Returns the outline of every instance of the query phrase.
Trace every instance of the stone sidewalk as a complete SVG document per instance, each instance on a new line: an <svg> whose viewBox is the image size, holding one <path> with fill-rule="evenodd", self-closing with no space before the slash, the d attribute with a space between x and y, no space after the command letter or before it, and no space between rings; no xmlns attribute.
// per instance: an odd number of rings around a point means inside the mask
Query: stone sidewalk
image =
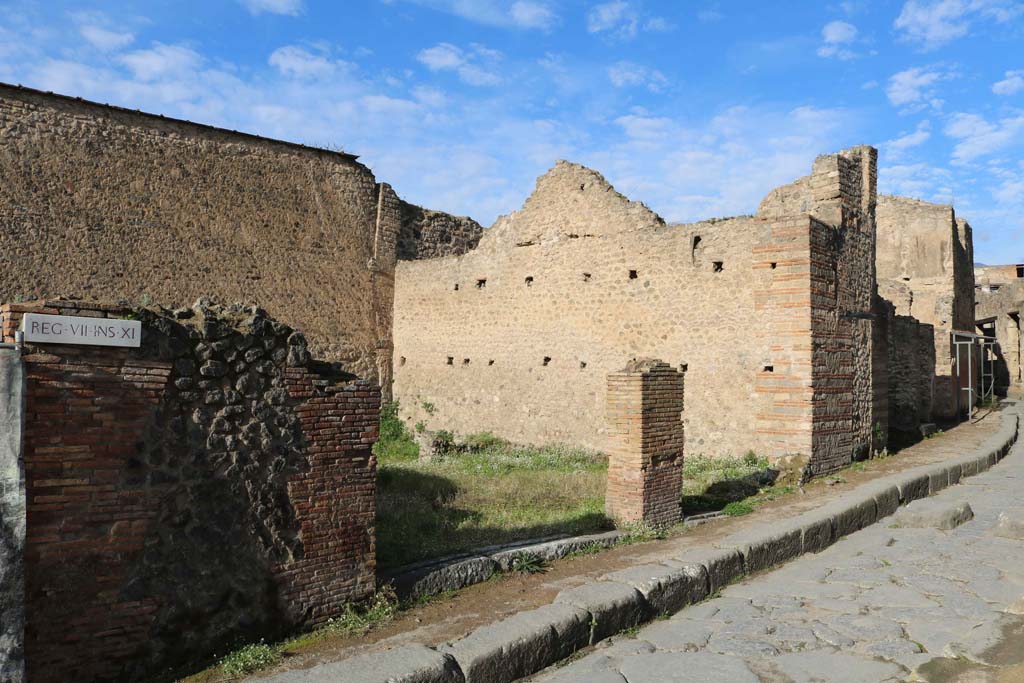
<svg viewBox="0 0 1024 683"><path fill-rule="evenodd" d="M265 679L276 683L353 682L509 681L528 676L591 645L598 644L598 650L565 668L546 675L552 679L625 681L620 667L650 655L651 678L638 680L720 680L715 678L666 678L676 667L669 664L658 674L659 657L694 654L720 668L725 680L759 680L749 676L774 675L771 671L754 673L742 656L781 657L790 653L767 639L756 639L749 633L710 633L705 643L697 633L677 651L645 640L614 642L607 648L601 641L663 615L671 614L714 595L733 581L808 553L846 547L841 539L896 512L900 506L932 494L995 465L1017 435L1016 408L1002 411L1000 427L982 444L959 456L882 477L845 493L819 507L786 517L742 526L741 530L703 547L665 543L645 562L560 591L552 602L481 627L462 638L435 648L409 644L345 660L319 664L307 669L282 672ZM722 622L744 628L749 618L770 619L769 612L759 616L749 598L732 594L738 587L724 588L737 614ZM717 597L648 628L654 629L685 620L692 611L706 611L724 598ZM738 654L727 654L709 648L712 635L736 649ZM805 645L797 645L795 631L791 650L808 649L813 628L804 629ZM844 647L843 630L830 625L836 639L830 647ZM730 678L743 667L748 678ZM796 612L800 611L791 595L787 604ZM741 650L746 642L754 643L750 651ZM829 642L814 635L816 644ZM790 680L784 676L764 680Z"/></svg>
<svg viewBox="0 0 1024 683"><path fill-rule="evenodd" d="M927 500L917 501L878 524L839 541L827 549L724 589L719 596L641 629L635 637L617 638L577 661L534 678L537 683L631 683L682 681L757 683L828 681L833 682L1000 680L1001 667L1016 667L1005 680L1022 680L1024 654L1024 506L1024 443L1018 443L1001 465Z"/></svg>

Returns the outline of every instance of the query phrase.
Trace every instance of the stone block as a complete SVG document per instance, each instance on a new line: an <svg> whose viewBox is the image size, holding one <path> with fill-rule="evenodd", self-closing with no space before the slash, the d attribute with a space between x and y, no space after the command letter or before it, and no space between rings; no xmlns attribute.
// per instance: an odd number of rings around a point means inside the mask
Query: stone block
<svg viewBox="0 0 1024 683"><path fill-rule="evenodd" d="M575 552L596 546L608 548L616 544L625 534L620 531L611 531L598 534L593 534L569 538L556 539L539 543L532 543L493 552L483 549L478 551L494 560L501 571L509 571L515 558L523 554L549 561L563 558Z"/></svg>
<svg viewBox="0 0 1024 683"><path fill-rule="evenodd" d="M898 487L900 496L900 502L905 505L911 501L918 499L927 497L929 493L930 480L927 474L916 472L909 472L896 476L894 483Z"/></svg>
<svg viewBox="0 0 1024 683"><path fill-rule="evenodd" d="M962 475L961 465L958 463L951 463L946 465L945 465L948 481L950 486L953 486L959 483Z"/></svg>
<svg viewBox="0 0 1024 683"><path fill-rule="evenodd" d="M642 595L646 603L648 617L675 613L684 607L702 601L708 594L708 584L707 571L703 565L694 563L681 566L672 566L665 564L652 564L640 565L605 575L602 580L613 581L631 586Z"/></svg>
<svg viewBox="0 0 1024 683"><path fill-rule="evenodd" d="M323 681L334 683L464 683L464 677L452 657L422 645L414 644L401 646L389 650L362 655L338 662L326 664L310 669L301 669L283 672L267 679L266 683L319 683Z"/></svg>
<svg viewBox="0 0 1024 683"><path fill-rule="evenodd" d="M949 479L948 468L941 464L932 466L928 468L929 486L929 495L933 495L949 486Z"/></svg>
<svg viewBox="0 0 1024 683"><path fill-rule="evenodd" d="M708 579L708 595L713 594L741 577L745 574L744 562L742 553L737 548L716 548L704 547L686 551L670 561L673 565L684 566L691 564L700 564L705 568Z"/></svg>
<svg viewBox="0 0 1024 683"><path fill-rule="evenodd" d="M737 549L743 554L745 571L751 573L770 568L800 555L803 550L803 537L801 528L773 528L765 525L729 536L719 543L719 547Z"/></svg>
<svg viewBox="0 0 1024 683"><path fill-rule="evenodd" d="M835 539L841 538L873 524L877 519L877 510L874 495L869 492L854 491L823 507L821 512L831 514L833 518L833 531ZM925 492L927 492L927 478L924 478Z"/></svg>
<svg viewBox="0 0 1024 683"><path fill-rule="evenodd" d="M817 553L830 546L834 541L834 521L832 515L825 513L817 513L813 511L796 517L793 523L802 530L802 544L804 553L812 552Z"/></svg>
<svg viewBox="0 0 1024 683"><path fill-rule="evenodd" d="M898 486L891 484L883 484L869 485L862 491L871 495L875 501L876 513L876 518L881 519L894 513L899 509L900 503L900 492Z"/></svg>
<svg viewBox="0 0 1024 683"><path fill-rule="evenodd" d="M455 590L487 580L499 569L497 563L489 557L479 556L473 556L444 562L433 562L415 566L392 579L393 586L398 596L404 598L415 598L434 595L451 590Z"/></svg>
<svg viewBox="0 0 1024 683"><path fill-rule="evenodd" d="M894 518L894 526L904 528L934 528L942 530L950 530L974 518L973 510L967 502L953 503L939 499L916 500L899 511Z"/></svg>
<svg viewBox="0 0 1024 683"><path fill-rule="evenodd" d="M618 632L633 627L642 621L645 613L645 602L641 594L631 586L609 581L600 581L561 591L555 598L555 603L573 606L588 611L591 617L590 643L594 643Z"/></svg>
<svg viewBox="0 0 1024 683"><path fill-rule="evenodd" d="M535 610L519 613L499 622L478 628L466 637L442 648L442 652L451 656L458 664L467 683L503 683L530 675L571 654L589 643L591 631L591 615L587 610L567 604L550 604Z"/></svg>

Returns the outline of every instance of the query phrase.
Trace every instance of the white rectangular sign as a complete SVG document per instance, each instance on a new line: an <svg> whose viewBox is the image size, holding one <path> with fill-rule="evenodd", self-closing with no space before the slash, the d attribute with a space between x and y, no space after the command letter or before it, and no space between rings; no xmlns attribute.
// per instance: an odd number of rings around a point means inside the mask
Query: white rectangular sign
<svg viewBox="0 0 1024 683"><path fill-rule="evenodd" d="M21 328L24 333L24 341L28 343L43 343L124 347L139 347L141 343L141 321L26 313L22 319Z"/></svg>

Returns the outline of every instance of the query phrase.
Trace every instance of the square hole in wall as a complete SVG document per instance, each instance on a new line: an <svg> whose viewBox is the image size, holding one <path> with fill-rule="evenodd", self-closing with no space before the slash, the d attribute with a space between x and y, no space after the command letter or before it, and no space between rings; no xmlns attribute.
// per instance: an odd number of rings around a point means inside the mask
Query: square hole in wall
<svg viewBox="0 0 1024 683"><path fill-rule="evenodd" d="M527 287L532 286L532 285L534 281L534 277L532 276L527 276L525 279L525 283Z"/></svg>
<svg viewBox="0 0 1024 683"><path fill-rule="evenodd" d="M636 270L630 270L629 273L629 279L637 279L638 277L638 271Z"/></svg>
<svg viewBox="0 0 1024 683"><path fill-rule="evenodd" d="M772 365L767 365L763 366L763 372L768 373L773 373L774 371L774 366Z"/></svg>
<svg viewBox="0 0 1024 683"><path fill-rule="evenodd" d="M400 366L404 366L405 365L407 361L406 357L402 356L401 356L399 360L399 364Z"/></svg>
<svg viewBox="0 0 1024 683"><path fill-rule="evenodd" d="M589 282L591 279L591 274L589 273L582 273L582 278L584 282Z"/></svg>
<svg viewBox="0 0 1024 683"><path fill-rule="evenodd" d="M495 362L493 359L490 359L488 362L488 366L493 366Z"/></svg>
<svg viewBox="0 0 1024 683"><path fill-rule="evenodd" d="M456 283L454 285L454 291L459 291L459 285L460 284Z"/></svg>
<svg viewBox="0 0 1024 683"><path fill-rule="evenodd" d="M447 365L453 365L454 361L454 358L452 357L447 357Z"/></svg>
<svg viewBox="0 0 1024 683"><path fill-rule="evenodd" d="M548 366L550 362L552 359L549 357L544 357L543 360L543 366Z"/></svg>
<svg viewBox="0 0 1024 683"><path fill-rule="evenodd" d="M469 365L470 363L470 359L468 358L464 358L462 362L463 365Z"/></svg>
<svg viewBox="0 0 1024 683"><path fill-rule="evenodd" d="M713 268L713 272L722 272L724 268L724 262L720 261L712 261Z"/></svg>
<svg viewBox="0 0 1024 683"><path fill-rule="evenodd" d="M487 280L482 278L483 279L478 279L476 282L476 286L478 289L482 289L486 286Z"/></svg>
<svg viewBox="0 0 1024 683"><path fill-rule="evenodd" d="M688 371L688 364L686 363L681 363L679 366L679 370L684 373Z"/></svg>
<svg viewBox="0 0 1024 683"><path fill-rule="evenodd" d="M770 268L774 270L775 269L777 268L777 262L771 262L770 264Z"/></svg>
<svg viewBox="0 0 1024 683"><path fill-rule="evenodd" d="M587 365L588 364L584 361L580 361L580 362L579 366L581 370L584 369L586 369Z"/></svg>

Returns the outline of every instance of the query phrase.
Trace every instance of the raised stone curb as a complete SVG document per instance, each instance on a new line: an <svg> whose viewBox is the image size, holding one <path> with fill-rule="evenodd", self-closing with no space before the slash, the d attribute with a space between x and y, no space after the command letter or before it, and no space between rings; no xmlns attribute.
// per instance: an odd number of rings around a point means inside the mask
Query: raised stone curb
<svg viewBox="0 0 1024 683"><path fill-rule="evenodd" d="M418 683L472 683L478 681L504 683L535 673L585 647L663 613L669 613L704 598L748 573L763 570L809 552L817 552L849 534L889 516L907 504L989 468L1007 453L1018 436L1018 414L1003 413L1005 425L977 452L952 461L925 466L876 480L826 505L771 526L763 524L723 539L716 547L696 548L671 558L610 573L597 582L561 591L552 604L480 628L462 639L435 651L419 646L410 646L330 665L346 667L341 677L316 680ZM371 668L349 669L348 665L359 660L362 668L375 661L391 664L413 657L424 664L419 678L381 672ZM527 552L555 541L499 551L502 557ZM273 678L274 683L299 683L307 678ZM579 548L595 541L563 539ZM955 522L963 523L968 511L954 511ZM354 671L373 671L364 678L352 677ZM926 500L913 505L914 510L930 508ZM496 553L486 557L497 568ZM427 650L440 659L429 659L421 650Z"/></svg>
<svg viewBox="0 0 1024 683"><path fill-rule="evenodd" d="M632 586L611 581L600 581L561 591L555 598L555 603L571 605L587 611L591 616L590 644L594 643L618 632L635 626L643 621L646 606L642 595Z"/></svg>
<svg viewBox="0 0 1024 683"><path fill-rule="evenodd" d="M456 590L488 580L496 572L510 570L516 557L527 556L549 561L563 558L573 553L595 546L606 548L614 545L626 535L618 530L603 533L564 538L546 539L516 544L483 548L471 555L461 555L433 560L401 568L390 576L385 577L384 583L391 583L398 597L403 599L427 597L448 591Z"/></svg>
<svg viewBox="0 0 1024 683"><path fill-rule="evenodd" d="M555 603L533 610L516 614L499 622L479 628L461 640L441 648L442 653L450 655L458 662L466 683L505 683L531 674L589 644L592 627L591 613L567 604Z"/></svg>
<svg viewBox="0 0 1024 683"><path fill-rule="evenodd" d="M328 663L312 669L285 671L269 680L273 683L321 683L326 680L335 683L464 683L463 674L452 657L422 645L415 644L400 646L389 650L358 656L340 662Z"/></svg>
<svg viewBox="0 0 1024 683"><path fill-rule="evenodd" d="M704 566L696 563L674 567L666 564L646 564L607 574L601 580L621 583L631 586L641 594L647 606L646 614L647 618L652 618L665 614L672 614L687 606L701 601L708 596L708 576Z"/></svg>

